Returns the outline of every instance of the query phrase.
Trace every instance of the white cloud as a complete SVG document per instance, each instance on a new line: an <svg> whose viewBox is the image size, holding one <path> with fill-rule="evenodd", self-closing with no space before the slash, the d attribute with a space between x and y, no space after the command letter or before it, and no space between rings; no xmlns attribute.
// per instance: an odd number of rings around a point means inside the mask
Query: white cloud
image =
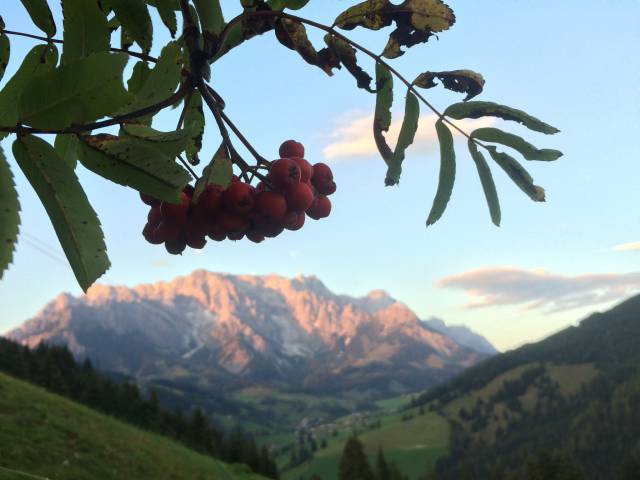
<svg viewBox="0 0 640 480"><path fill-rule="evenodd" d="M632 243L627 243L614 246L613 249L615 251L640 251L640 242L630 242Z"/></svg>
<svg viewBox="0 0 640 480"><path fill-rule="evenodd" d="M373 121L373 114L347 113L338 120L337 125L329 135L329 142L323 150L324 157L329 161L336 162L349 160L377 158L379 154L374 140L372 127ZM413 144L407 152L416 153L434 152L439 148L434 126L438 116L434 114L425 114L420 117L418 130ZM464 130L469 132L477 128L489 126L495 124L495 118L484 118L476 120L463 120L454 122ZM400 130L402 121L402 114L398 112L394 116L390 129L385 135L390 146L394 145ZM456 136L461 138L461 134L454 130Z"/></svg>
<svg viewBox="0 0 640 480"><path fill-rule="evenodd" d="M576 276L568 276L552 273L541 269L527 270L510 267L488 267L468 271L441 279L437 285L442 288L455 288L463 290L473 301L464 306L468 308L476 308L506 305L520 305L527 309L535 309L547 312L556 312L619 300L636 293L640 292L640 272L621 274L612 273L606 274L587 274Z"/></svg>

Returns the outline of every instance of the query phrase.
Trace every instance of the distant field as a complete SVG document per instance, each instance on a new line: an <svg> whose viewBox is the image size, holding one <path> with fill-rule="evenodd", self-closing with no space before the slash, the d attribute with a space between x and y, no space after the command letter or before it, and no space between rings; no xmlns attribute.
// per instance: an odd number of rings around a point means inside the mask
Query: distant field
<svg viewBox="0 0 640 480"><path fill-rule="evenodd" d="M0 466L29 474L56 480L119 480L123 479L184 480L259 480L263 477L247 473L244 466L229 466L190 450L164 437L142 431L31 385L0 373ZM0 468L0 480L27 480L29 476L13 474Z"/></svg>

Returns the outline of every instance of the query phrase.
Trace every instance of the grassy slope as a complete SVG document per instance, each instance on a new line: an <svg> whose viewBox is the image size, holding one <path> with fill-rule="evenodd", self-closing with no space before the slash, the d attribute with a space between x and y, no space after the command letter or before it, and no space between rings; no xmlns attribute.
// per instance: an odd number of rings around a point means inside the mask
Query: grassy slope
<svg viewBox="0 0 640 480"><path fill-rule="evenodd" d="M258 480L264 477L242 473L244 467L229 466L190 450L164 437L142 431L24 382L0 374L0 466L56 480L164 479L181 480ZM14 475L0 469L0 480L23 480L29 477Z"/></svg>

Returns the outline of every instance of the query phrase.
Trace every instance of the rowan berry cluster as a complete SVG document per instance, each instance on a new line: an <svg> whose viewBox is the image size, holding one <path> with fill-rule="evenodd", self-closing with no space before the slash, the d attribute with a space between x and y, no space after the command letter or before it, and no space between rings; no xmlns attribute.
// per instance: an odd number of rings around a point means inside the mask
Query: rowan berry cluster
<svg viewBox="0 0 640 480"><path fill-rule="evenodd" d="M153 244L163 244L170 254L181 254L187 246L196 249L203 249L207 242L207 237L215 241L248 239L256 243L278 236L285 230L299 230L304 224L307 216L315 220L327 217L331 211L331 203L328 197L337 190L330 167L323 163L310 164L304 157L304 145L293 140L288 140L281 145L279 151L280 158L272 162L265 180L254 186L234 176L231 182L226 188L213 184L207 185L198 199L194 199L194 187L188 185L183 189L179 204L163 202L141 193L141 200L151 207L143 233L146 240Z"/></svg>

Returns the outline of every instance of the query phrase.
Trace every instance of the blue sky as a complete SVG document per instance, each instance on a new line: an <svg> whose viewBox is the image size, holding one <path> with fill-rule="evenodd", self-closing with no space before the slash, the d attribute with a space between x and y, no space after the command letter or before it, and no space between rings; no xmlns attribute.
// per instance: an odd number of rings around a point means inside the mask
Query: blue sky
<svg viewBox="0 0 640 480"><path fill-rule="evenodd" d="M424 108L417 145L409 150L400 187L384 188L384 163L367 148L365 135L356 155L345 153L344 141L358 139L374 106L374 97L356 88L353 78L343 70L330 78L279 45L270 33L235 50L213 67L212 84L226 98L227 112L265 156L275 158L280 141L293 137L305 143L309 161L331 161L338 185L331 217L257 246L246 241L209 244L202 252L189 251L179 258L167 255L162 247L148 245L140 235L147 213L134 192L109 183L78 167L78 174L104 226L112 267L100 282L131 285L171 278L198 268L235 273L316 275L336 292L360 295L381 287L425 317L436 315L451 323L464 323L484 334L502 350L540 338L640 290L640 160L636 143L640 129L640 59L636 51L640 41L640 3L633 1L534 2L493 0L482 2L449 1L457 16L456 26L425 45L415 47L393 63L411 79L420 72L469 68L483 73L487 82L481 98L524 109L561 129L561 134L549 137L509 124L503 126L541 147L558 148L566 155L556 163L526 163L537 183L547 189L547 204L534 204L494 167L504 217L500 229L491 224L474 166L461 142L458 146L458 175L453 197L443 219L428 230L424 224L437 183L438 161L432 122ZM61 291L80 293L70 268L35 249L32 242L43 242L63 257L44 210L11 157L10 139L1 143L14 169L22 205L22 237L12 266L0 283L0 332L20 324ZM328 23L353 1L314 1L299 14ZM0 8L8 29L38 33L17 2ZM384 32L351 31L351 37L379 51L385 43ZM12 38L12 56L5 81L34 42ZM441 108L460 99L459 95L438 88L426 92L426 96ZM206 131L204 159L210 156L219 141L213 125ZM400 116L405 92L397 87L394 114ZM229 16L238 11L237 1L221 1ZM163 116L155 126L169 130L175 120ZM157 41L165 38L160 25L156 25ZM360 62L372 72L372 63L362 57ZM320 45L321 32L311 36Z"/></svg>

